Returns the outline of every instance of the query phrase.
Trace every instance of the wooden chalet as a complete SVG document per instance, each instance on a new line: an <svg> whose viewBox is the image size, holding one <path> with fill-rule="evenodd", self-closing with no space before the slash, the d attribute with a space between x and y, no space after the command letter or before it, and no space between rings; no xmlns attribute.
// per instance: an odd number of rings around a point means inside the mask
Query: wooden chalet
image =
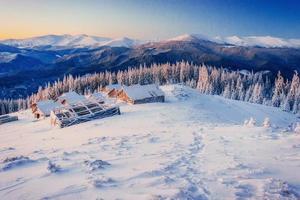
<svg viewBox="0 0 300 200"><path fill-rule="evenodd" d="M50 116L51 110L52 110L61 106L60 104L51 100L43 100L45 101L40 101L32 104L31 106L32 112L33 113L35 118L39 119L44 118Z"/></svg>
<svg viewBox="0 0 300 200"><path fill-rule="evenodd" d="M131 104L151 103L152 102L163 102L165 101L165 97L164 93L158 86L154 84L146 85L142 85L136 84L138 85L127 86L123 86L121 91L118 92L117 97L119 99L127 102Z"/></svg>
<svg viewBox="0 0 300 200"><path fill-rule="evenodd" d="M5 115L1 115L0 118L0 125L6 123L14 121L17 121L18 119L18 117L17 116Z"/></svg>
<svg viewBox="0 0 300 200"><path fill-rule="evenodd" d="M117 94L121 91L122 87L121 85L117 84L113 84L105 86L102 90L102 92L106 93L108 97L117 97Z"/></svg>

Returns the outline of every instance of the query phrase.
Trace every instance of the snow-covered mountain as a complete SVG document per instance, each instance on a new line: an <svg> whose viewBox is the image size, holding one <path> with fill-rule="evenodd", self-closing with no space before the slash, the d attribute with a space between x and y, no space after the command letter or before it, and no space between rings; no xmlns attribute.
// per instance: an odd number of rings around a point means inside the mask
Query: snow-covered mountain
<svg viewBox="0 0 300 200"><path fill-rule="evenodd" d="M78 199L143 199L279 199L294 200L299 199L300 187L300 175L299 171L300 159L300 134L291 129L290 124L297 122L296 116L276 108L226 99L218 96L204 95L193 89L179 85L170 85L161 87L166 95L166 103L157 103L134 105L119 103L122 114L108 118L100 119L61 129L50 126L50 119L35 121L29 110L18 113L19 121L1 125L0 144L0 195L2 199ZM266 116L271 120L264 124ZM245 125L243 120L250 120Z"/></svg>
<svg viewBox="0 0 300 200"><path fill-rule="evenodd" d="M285 39L276 37L266 36L253 36L245 37L231 36L229 37L216 37L214 41L218 42L222 42L238 46L258 46L270 48L275 47L297 48L300 48L300 39Z"/></svg>
<svg viewBox="0 0 300 200"><path fill-rule="evenodd" d="M228 44L238 46L254 47L255 46L270 48L278 47L281 48L300 48L300 39L287 39L269 36L251 36L241 37L237 36L219 37L221 36L211 37L199 34L185 34L166 40L169 41L186 41L205 40L215 42L221 44Z"/></svg>
<svg viewBox="0 0 300 200"><path fill-rule="evenodd" d="M12 39L4 40L0 41L0 43L16 47L23 48L32 48L44 46L63 47L73 48L84 47L89 47L108 46L121 47L119 46L130 47L139 43L138 41L126 37L122 38L113 39L104 37L92 36L87 35L83 34L77 35L72 35L66 34L64 35L48 35L42 36L23 39Z"/></svg>

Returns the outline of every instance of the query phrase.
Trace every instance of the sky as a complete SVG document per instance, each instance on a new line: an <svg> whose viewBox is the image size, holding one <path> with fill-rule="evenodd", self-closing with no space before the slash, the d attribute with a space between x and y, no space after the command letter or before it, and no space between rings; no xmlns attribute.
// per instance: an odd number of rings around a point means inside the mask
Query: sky
<svg viewBox="0 0 300 200"><path fill-rule="evenodd" d="M85 34L115 38L124 36L138 39L157 40L174 37L186 33L203 34L209 36L229 36L233 35L244 36L263 36L268 35L276 37L289 38L300 38L300 0L294 0L67 0L66 0L0 0L0 39L15 38L23 38L49 34Z"/></svg>

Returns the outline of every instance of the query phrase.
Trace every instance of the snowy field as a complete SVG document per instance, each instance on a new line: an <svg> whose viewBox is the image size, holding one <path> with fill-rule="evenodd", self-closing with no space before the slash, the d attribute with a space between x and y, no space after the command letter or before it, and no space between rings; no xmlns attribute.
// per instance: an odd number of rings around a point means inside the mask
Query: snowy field
<svg viewBox="0 0 300 200"><path fill-rule="evenodd" d="M290 125L298 120L295 116L275 108L224 99L222 97L202 95L195 90L178 85L161 87L166 94L166 102L130 106L121 103L121 115L89 122L62 129L50 127L50 120L34 121L29 111L18 113L20 121L0 125L0 199L131 199L300 199L300 134L292 131ZM256 119L256 125L244 125L244 121L252 117ZM265 117L270 118L272 128L262 127Z"/></svg>

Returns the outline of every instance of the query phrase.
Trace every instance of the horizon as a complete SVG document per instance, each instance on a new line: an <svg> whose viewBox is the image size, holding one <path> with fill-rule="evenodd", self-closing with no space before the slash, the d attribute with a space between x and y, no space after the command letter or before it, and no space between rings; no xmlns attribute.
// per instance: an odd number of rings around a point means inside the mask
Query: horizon
<svg viewBox="0 0 300 200"><path fill-rule="evenodd" d="M299 37L289 38L278 37L271 35L247 35L243 36L237 35L228 35L224 36L216 35L211 36L199 33L184 33L180 35L176 35L172 37L168 38L158 39L154 40L148 39L133 38L125 35L123 36L113 37L101 35L92 35L84 33L73 34L65 33L58 34L52 33L48 33L50 34L36 35L26 37L22 37L18 38L19 37L13 38L0 38L0 41L13 40L21 40L32 39L40 37L49 36L78 36L82 35L83 36L94 37L98 37L105 38L110 40L119 39L125 38L138 40L146 42L156 42L173 39L182 36L193 36L193 35L197 37L197 38L201 38L202 37L207 39L213 41L217 39L220 39L220 43L222 38L238 37L242 39L243 38L249 38L253 37L261 38L265 38L269 37L277 39L292 40L300 40L300 35Z"/></svg>
<svg viewBox="0 0 300 200"><path fill-rule="evenodd" d="M300 8L300 3L294 0L273 2L269 1L248 0L244 1L231 0L225 1L216 0L212 1L205 0L199 1L190 0L186 1L159 1L161 0L145 2L133 0L129 1L120 0L116 1L109 1L105 0L97 1L85 1L85 3L78 1L38 1L31 0L25 1L18 1L14 0L8 1L0 0L0 17L7 20L1 20L0 39L21 39L46 35L58 35L69 34L74 35L83 34L104 37L114 38L127 37L136 39L157 41L175 37L179 35L199 33L212 37L217 36L223 37L236 35L241 37L250 36L267 36L283 38L299 38L300 34L300 14L297 12Z"/></svg>

